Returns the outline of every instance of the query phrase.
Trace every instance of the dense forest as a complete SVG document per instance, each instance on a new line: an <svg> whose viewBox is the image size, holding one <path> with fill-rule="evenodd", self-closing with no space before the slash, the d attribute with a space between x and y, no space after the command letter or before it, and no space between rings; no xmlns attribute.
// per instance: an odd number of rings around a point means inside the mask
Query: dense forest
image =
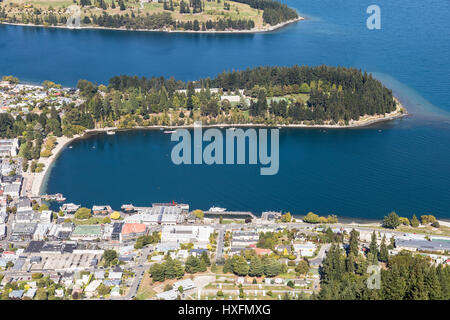
<svg viewBox="0 0 450 320"><path fill-rule="evenodd" d="M345 300L450 300L450 268L439 265L432 265L429 258L406 251L402 251L396 255L392 256L388 254L388 246L385 238L378 247L374 235L366 256L358 251L358 241L359 233L354 230L350 234L350 242L345 251L337 243L331 246L321 268L321 290L316 298L328 300L332 299ZM367 281L370 274L366 272L369 265L377 265L381 266L381 276L379 288L369 288Z"/></svg>
<svg viewBox="0 0 450 320"><path fill-rule="evenodd" d="M188 89L187 103L181 104L192 110L193 104L188 102L196 95L202 102L200 107L203 115L217 115L228 111L226 105L220 104L208 107L211 101L217 100L209 93L209 88L220 88L225 92L234 92L239 89L244 89L244 94L253 97L248 106L243 103L239 105L240 109L248 109L250 116L265 119L272 118L289 119L288 123L299 123L303 121L314 121L317 125L329 121L336 123L342 120L346 123L351 120L357 120L364 115L386 114L393 111L396 107L391 91L385 87L371 75L352 68L320 66L319 67L295 66L293 67L259 67L242 71L225 72L212 79L202 79L195 82L183 83L173 79L155 78L151 79L125 76L120 76L112 78L108 87L110 91L128 91L138 89L142 92L158 92L163 88L169 96L169 101L174 95L176 89ZM272 100L268 104L268 98L273 97L293 96L300 94L308 96L307 102L301 100L291 103L286 100ZM164 108L149 107L153 112L164 111ZM194 93L194 88L204 88L198 94Z"/></svg>
<svg viewBox="0 0 450 320"><path fill-rule="evenodd" d="M263 21L271 25L275 25L280 23L298 18L298 14L295 10L290 8L286 5L272 0L233 0L241 3L247 4L251 7L256 9L263 10Z"/></svg>
<svg viewBox="0 0 450 320"><path fill-rule="evenodd" d="M127 6L123 0L113 1L109 4L102 0L80 0L79 5L85 8L98 10L85 11L81 19L82 26L96 26L108 28L118 28L156 30L167 28L174 30L205 31L250 30L255 28L255 20L243 18L233 18L229 16L216 14L215 18L203 22L201 18L190 20L176 20L172 14L176 9L182 15L199 14L204 12L204 2L199 0L181 1L174 4L173 0L163 2L163 11L143 12ZM11 7L3 6L0 10L0 21L12 23L19 23L54 26L67 24L69 16L64 10L50 7L46 10L38 8L29 8L19 13L13 13ZM240 0L235 2L247 4L252 8L263 11L262 19L265 24L274 25L298 18L296 11L274 0ZM230 3L224 1L224 10L230 11ZM221 0L206 0L210 2L221 3ZM118 9L121 14L116 13ZM100 10L101 14L96 13Z"/></svg>

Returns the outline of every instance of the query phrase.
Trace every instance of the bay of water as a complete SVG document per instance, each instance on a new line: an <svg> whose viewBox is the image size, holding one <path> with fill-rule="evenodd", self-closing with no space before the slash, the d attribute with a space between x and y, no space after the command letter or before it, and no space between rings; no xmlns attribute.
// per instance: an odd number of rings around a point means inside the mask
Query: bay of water
<svg viewBox="0 0 450 320"><path fill-rule="evenodd" d="M174 166L169 159L171 146L169 136L156 131L147 131L119 133L114 136L99 135L74 142L71 149L67 148L55 163L47 184L47 192L62 192L70 201L87 205L106 203L118 207L125 202L143 205L163 201L182 201L203 209L215 204L235 210L250 210L256 213L269 209L289 210L297 215L312 211L322 214L334 213L342 216L378 219L393 209L402 215L430 213L442 218L450 218L450 119L448 115L450 110L450 23L448 19L450 3L444 0L376 1L381 9L381 30L366 29L367 8L373 1L300 1L288 0L287 4L296 9L308 19L268 34L174 34L143 32L49 29L28 27L0 26L0 74L12 74L27 82L39 83L47 79L72 87L81 78L104 84L111 76L122 74L145 76L172 76L185 81L214 75L225 70L240 69L260 65L322 64L352 66L369 71L394 91L411 114L408 118L391 122L375 128L336 130L300 129L282 130L280 138L280 170L277 176L261 177L257 166Z"/></svg>

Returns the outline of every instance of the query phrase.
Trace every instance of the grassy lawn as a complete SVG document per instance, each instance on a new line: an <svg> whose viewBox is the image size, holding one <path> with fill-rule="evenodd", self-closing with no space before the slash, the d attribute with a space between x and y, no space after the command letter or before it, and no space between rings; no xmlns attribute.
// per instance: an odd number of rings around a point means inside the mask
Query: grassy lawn
<svg viewBox="0 0 450 320"><path fill-rule="evenodd" d="M414 228L410 226L401 225L395 230L409 233L428 234L433 235L437 235L450 236L450 228L445 226L440 226L440 228L435 228L430 226L426 226Z"/></svg>
<svg viewBox="0 0 450 320"><path fill-rule="evenodd" d="M149 275L147 270L144 275L141 283L139 287L137 292L136 297L139 300L146 300L152 298L156 293L152 288L152 281Z"/></svg>
<svg viewBox="0 0 450 320"><path fill-rule="evenodd" d="M87 225L98 224L102 224L103 222L104 217L91 217L91 218L83 220L73 219L73 223L76 225Z"/></svg>
<svg viewBox="0 0 450 320"><path fill-rule="evenodd" d="M92 6L86 6L82 8L81 20L86 16L98 15L98 16L105 12L111 15L124 15L126 14L131 15L132 11L137 16L143 16L150 14L166 12L171 14L173 19L185 22L197 20L201 23L210 20L225 19L230 18L234 20L241 19L250 19L254 21L257 28L263 26L263 21L262 16L263 12L252 8L248 5L231 1L227 1L230 5L230 10L225 10L223 2L219 3L213 2L204 2L205 7L203 12L198 14L180 14L179 9L179 0L174 0L174 11L164 10L162 3L139 3L128 1L125 2L126 10L121 11L115 0L116 8L111 8L112 0L105 0L108 5L107 10ZM5 7L9 16L15 15L20 19L23 14L32 13L36 7L45 12L52 8L57 15L62 15L69 16L65 9L74 4L72 0L4 0L4 2L0 3L0 7Z"/></svg>

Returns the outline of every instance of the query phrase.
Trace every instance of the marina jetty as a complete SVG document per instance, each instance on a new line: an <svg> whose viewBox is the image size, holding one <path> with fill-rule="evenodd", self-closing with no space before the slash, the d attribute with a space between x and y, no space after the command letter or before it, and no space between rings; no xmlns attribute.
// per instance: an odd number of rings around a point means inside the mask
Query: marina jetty
<svg viewBox="0 0 450 320"><path fill-rule="evenodd" d="M256 219L256 217L252 212L242 211L208 211L204 212L204 218L211 219L217 219L221 217L224 219L235 219L233 220L240 219L244 220L248 219L252 219L250 220Z"/></svg>

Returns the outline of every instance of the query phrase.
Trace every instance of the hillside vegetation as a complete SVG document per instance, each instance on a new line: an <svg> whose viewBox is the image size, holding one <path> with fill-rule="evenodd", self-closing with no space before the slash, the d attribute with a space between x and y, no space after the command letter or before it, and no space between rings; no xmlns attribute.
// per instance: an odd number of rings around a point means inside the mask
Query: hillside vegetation
<svg viewBox="0 0 450 320"><path fill-rule="evenodd" d="M80 8L80 27L98 27L122 29L158 30L173 31L222 31L245 30L261 30L288 21L298 18L296 11L273 0L239 0L235 1L213 0L168 0L156 2L149 0L4 0L0 5L0 22L38 25L47 26L65 26L70 22L74 12Z"/></svg>

